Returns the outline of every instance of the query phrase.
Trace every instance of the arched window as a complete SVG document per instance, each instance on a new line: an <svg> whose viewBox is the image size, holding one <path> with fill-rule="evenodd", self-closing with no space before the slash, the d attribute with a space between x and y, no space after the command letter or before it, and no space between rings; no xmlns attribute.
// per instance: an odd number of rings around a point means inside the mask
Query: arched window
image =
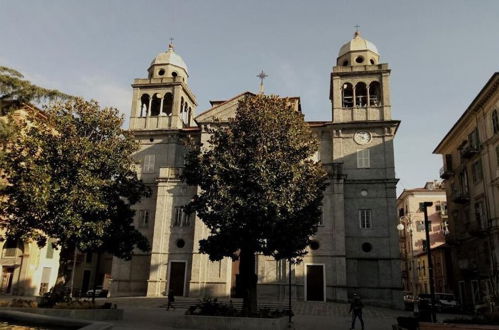
<svg viewBox="0 0 499 330"><path fill-rule="evenodd" d="M346 84L343 84L342 93L342 106L345 108L349 108L353 107L353 88L352 84L348 83L344 83Z"/></svg>
<svg viewBox="0 0 499 330"><path fill-rule="evenodd" d="M188 113L187 123L190 124L191 120L192 112L191 106L190 108L189 106Z"/></svg>
<svg viewBox="0 0 499 330"><path fill-rule="evenodd" d="M492 118L493 132L494 134L498 132L499 132L499 121L498 117L497 110L493 110L492 114Z"/></svg>
<svg viewBox="0 0 499 330"><path fill-rule="evenodd" d="M158 98L158 93L155 93L153 96L151 104L151 116L157 116L160 114L161 100L159 96Z"/></svg>
<svg viewBox="0 0 499 330"><path fill-rule="evenodd" d="M167 116L171 116L172 114L173 101L173 97L171 93L166 93L163 99L163 107L162 112L166 114Z"/></svg>
<svg viewBox="0 0 499 330"><path fill-rule="evenodd" d="M146 117L148 113L149 102L150 98L148 94L143 94L141 97L141 104L140 117Z"/></svg>
<svg viewBox="0 0 499 330"><path fill-rule="evenodd" d="M369 88L369 105L374 107L382 105L381 104L381 92L380 83L376 81L374 81L370 83Z"/></svg>
<svg viewBox="0 0 499 330"><path fill-rule="evenodd" d="M367 88L365 83L361 82L360 82L356 84L355 89L355 105L358 107L363 107L367 106Z"/></svg>

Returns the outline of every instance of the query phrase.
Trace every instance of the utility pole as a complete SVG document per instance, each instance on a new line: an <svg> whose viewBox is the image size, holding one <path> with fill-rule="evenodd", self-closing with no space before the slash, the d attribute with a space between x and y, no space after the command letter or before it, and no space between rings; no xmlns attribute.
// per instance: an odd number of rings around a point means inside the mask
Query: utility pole
<svg viewBox="0 0 499 330"><path fill-rule="evenodd" d="M436 323L436 314L435 309L436 305L435 292L434 283L433 270L433 266L431 252L431 245L429 231L429 224L427 208L434 204L431 202L424 202L423 205L425 229L426 239L426 248L428 263L429 280L430 284L431 306L430 306L432 321L434 323Z"/></svg>

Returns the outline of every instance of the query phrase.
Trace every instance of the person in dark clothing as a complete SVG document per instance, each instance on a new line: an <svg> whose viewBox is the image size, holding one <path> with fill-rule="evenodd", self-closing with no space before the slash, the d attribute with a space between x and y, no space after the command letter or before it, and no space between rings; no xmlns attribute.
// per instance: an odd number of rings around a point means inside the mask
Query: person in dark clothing
<svg viewBox="0 0 499 330"><path fill-rule="evenodd" d="M350 306L349 314L350 313L352 313L352 320L351 329L355 329L355 322L358 317L359 319L361 324L362 330L364 330L364 322L362 316L362 311L363 305L358 294L354 293L353 300Z"/></svg>
<svg viewBox="0 0 499 330"><path fill-rule="evenodd" d="M174 300L175 302L174 293L172 289L171 288L168 293L167 300L168 298L167 310L166 308L167 312L170 308L176 309L175 308L173 305Z"/></svg>

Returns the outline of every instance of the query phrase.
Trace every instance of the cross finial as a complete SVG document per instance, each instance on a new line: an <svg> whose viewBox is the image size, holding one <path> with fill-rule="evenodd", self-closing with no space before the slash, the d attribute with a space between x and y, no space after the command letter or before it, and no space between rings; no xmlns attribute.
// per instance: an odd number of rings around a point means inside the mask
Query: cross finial
<svg viewBox="0 0 499 330"><path fill-rule="evenodd" d="M263 80L267 77L269 76L262 70L256 77L260 78L261 82L260 80L260 88L259 93L262 94L264 93L264 87Z"/></svg>
<svg viewBox="0 0 499 330"><path fill-rule="evenodd" d="M354 32L354 37L355 37L360 35L359 28L360 27L358 24L354 26L356 29L355 34Z"/></svg>
<svg viewBox="0 0 499 330"><path fill-rule="evenodd" d="M168 48L173 50L174 48L173 42L174 38L172 37L169 38L170 42Z"/></svg>

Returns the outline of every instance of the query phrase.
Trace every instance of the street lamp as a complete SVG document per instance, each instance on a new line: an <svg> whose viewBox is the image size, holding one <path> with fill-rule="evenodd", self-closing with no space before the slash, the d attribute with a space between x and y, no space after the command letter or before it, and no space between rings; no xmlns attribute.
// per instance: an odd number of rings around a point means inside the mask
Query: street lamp
<svg viewBox="0 0 499 330"><path fill-rule="evenodd" d="M431 251L431 245L429 231L429 222L428 218L427 207L433 206L433 202L425 202L421 205L423 206L426 241L426 248L428 263L428 269L430 286L431 304L430 308L431 312L432 322L434 323L436 322L435 301L435 293L433 273L433 267Z"/></svg>
<svg viewBox="0 0 499 330"><path fill-rule="evenodd" d="M410 282L413 297L416 296L416 269L414 263L414 257L413 238L412 219L410 214L406 215L408 216L403 216L400 218L400 222L397 226L397 230L401 232L405 230L409 235L409 253L406 253L405 258L406 268L408 268L409 263L410 265L412 274L408 274L408 278ZM418 307L416 302L413 306L413 313L418 313ZM407 252L407 244L404 239L404 246ZM408 261L410 254L410 264Z"/></svg>
<svg viewBox="0 0 499 330"><path fill-rule="evenodd" d="M291 274L292 268L292 260L290 257L288 260L288 290L289 294L288 299L288 328L292 329L293 328L292 315L293 317L292 308L291 296L292 292L292 279Z"/></svg>

